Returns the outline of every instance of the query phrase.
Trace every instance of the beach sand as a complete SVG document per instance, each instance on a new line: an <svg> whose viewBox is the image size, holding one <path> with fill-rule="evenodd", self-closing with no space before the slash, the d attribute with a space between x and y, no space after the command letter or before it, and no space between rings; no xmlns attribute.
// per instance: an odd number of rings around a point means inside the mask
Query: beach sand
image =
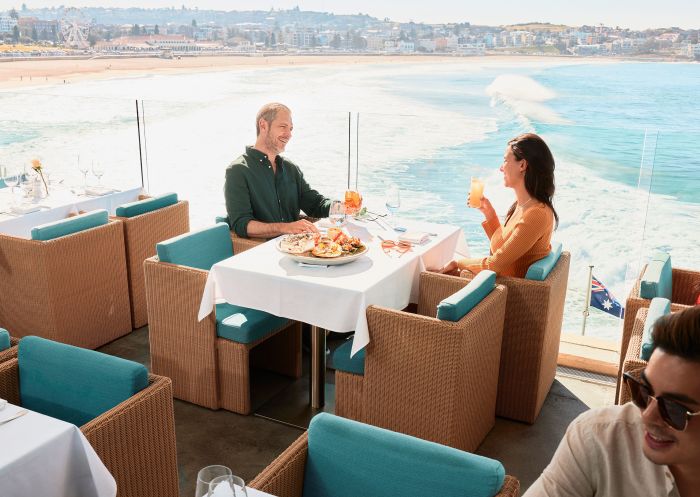
<svg viewBox="0 0 700 497"><path fill-rule="evenodd" d="M198 56L167 59L152 57L105 57L82 59L0 60L0 89L17 89L48 85L69 84L87 80L127 77L145 74L169 74L209 71L224 71L263 66L267 67L300 66L323 64L390 64L413 63L466 63L542 63L551 64L575 62L570 58L565 57L509 56L458 57L453 56L389 55L353 55L345 56L323 55L307 55L303 56ZM575 59L576 63L581 63L581 59Z"/></svg>

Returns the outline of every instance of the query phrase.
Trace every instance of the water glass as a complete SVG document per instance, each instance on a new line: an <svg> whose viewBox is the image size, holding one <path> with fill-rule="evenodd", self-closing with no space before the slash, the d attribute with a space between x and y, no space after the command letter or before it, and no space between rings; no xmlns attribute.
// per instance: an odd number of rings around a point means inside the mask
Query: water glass
<svg viewBox="0 0 700 497"><path fill-rule="evenodd" d="M87 175L89 171L86 159L81 164L80 159L80 155L77 155L77 167L80 172L83 176L83 188L84 190L87 186Z"/></svg>
<svg viewBox="0 0 700 497"><path fill-rule="evenodd" d="M209 488L210 484L215 478L223 476L232 476L232 472L230 468L220 465L213 465L202 468L198 473L195 497L207 497L209 494Z"/></svg>
<svg viewBox="0 0 700 497"><path fill-rule="evenodd" d="M97 177L98 181L98 185L101 185L101 177L104 175L105 171L104 169L98 161L93 161L92 164L92 172L95 177Z"/></svg>
<svg viewBox="0 0 700 497"><path fill-rule="evenodd" d="M247 491L243 480L235 475L224 475L214 478L210 483L208 497L247 497Z"/></svg>
<svg viewBox="0 0 700 497"><path fill-rule="evenodd" d="M396 211L400 208L400 191L397 185L390 185L386 193L386 199L385 204L386 208L390 215L390 219L389 221L392 227L395 226L394 221L394 215Z"/></svg>
<svg viewBox="0 0 700 497"><path fill-rule="evenodd" d="M339 200L333 200L330 206L329 213L329 219L331 223L335 226L340 227L343 223L345 218L346 212L345 206L343 202Z"/></svg>
<svg viewBox="0 0 700 497"><path fill-rule="evenodd" d="M15 188L19 186L22 178L22 174L17 170L9 170L5 167L3 170L3 180L6 185L10 188L12 203L16 203L15 194Z"/></svg>

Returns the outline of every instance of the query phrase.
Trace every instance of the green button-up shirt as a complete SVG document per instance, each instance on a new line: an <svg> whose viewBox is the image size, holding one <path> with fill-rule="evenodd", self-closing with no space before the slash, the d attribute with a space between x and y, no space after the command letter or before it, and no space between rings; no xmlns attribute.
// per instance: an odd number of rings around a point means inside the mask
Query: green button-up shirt
<svg viewBox="0 0 700 497"><path fill-rule="evenodd" d="M273 172L272 166L267 155L254 148L249 146L244 154L232 162L226 170L226 174L224 191L230 227L240 236L247 237L247 225L252 220L268 223L287 223L299 220L301 211L312 217L327 217L331 201L309 186L299 168L292 162L279 156L276 157L276 172Z"/></svg>

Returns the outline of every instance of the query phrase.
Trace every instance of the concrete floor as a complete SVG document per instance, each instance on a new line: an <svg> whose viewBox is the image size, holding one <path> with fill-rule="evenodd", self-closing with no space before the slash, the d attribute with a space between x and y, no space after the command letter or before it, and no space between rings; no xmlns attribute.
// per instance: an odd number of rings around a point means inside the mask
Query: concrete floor
<svg viewBox="0 0 700 497"><path fill-rule="evenodd" d="M229 467L246 481L251 480L303 432L299 429L254 416L242 416L223 410L214 411L174 399L180 487L181 497L193 495L198 470L206 465L221 464ZM588 383L567 378L555 381L536 423L532 426L498 418L495 427L478 449L479 454L497 459L503 463L508 474L516 476L520 480L522 493L537 478L551 458L570 421L588 408L608 404L614 392L614 388ZM103 352L150 365L147 326L99 349ZM253 391L253 405L261 405L278 392L289 386L289 380L277 375L262 372L254 376ZM327 376L332 381L333 370L328 370ZM306 375L299 382L305 381Z"/></svg>

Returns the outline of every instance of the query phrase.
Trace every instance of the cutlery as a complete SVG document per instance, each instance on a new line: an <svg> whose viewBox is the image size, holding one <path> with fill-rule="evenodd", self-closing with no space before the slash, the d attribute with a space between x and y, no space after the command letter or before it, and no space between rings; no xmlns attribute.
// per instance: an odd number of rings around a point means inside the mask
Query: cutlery
<svg viewBox="0 0 700 497"><path fill-rule="evenodd" d="M24 409L19 411L13 415L7 418L0 420L0 425L5 424L13 420L23 416L28 413L28 410Z"/></svg>

